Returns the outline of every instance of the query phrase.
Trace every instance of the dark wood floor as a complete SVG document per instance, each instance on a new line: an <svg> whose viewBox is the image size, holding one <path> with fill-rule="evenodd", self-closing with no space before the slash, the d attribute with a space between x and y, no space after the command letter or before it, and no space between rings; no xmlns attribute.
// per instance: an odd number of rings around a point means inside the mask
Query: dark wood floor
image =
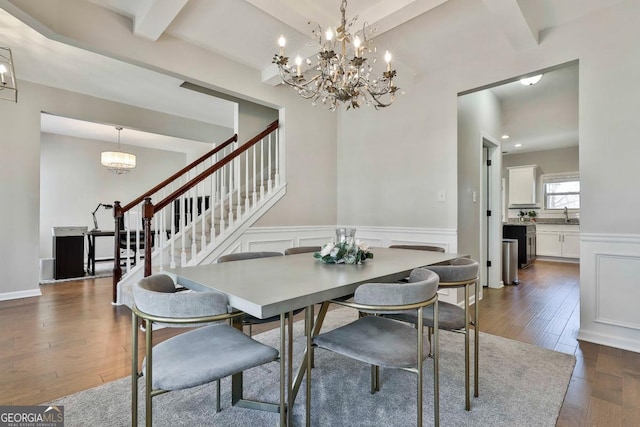
<svg viewBox="0 0 640 427"><path fill-rule="evenodd" d="M129 308L110 306L111 289L110 278L41 285L43 297L0 302L0 405L38 404L130 375L131 319ZM576 337L579 326L579 267L574 264L537 262L530 268L519 272L522 284L501 289L486 289L481 305L481 331L576 355L577 361L557 426L640 426L640 354L577 341ZM158 340L166 339L171 333L161 329L156 335Z"/></svg>

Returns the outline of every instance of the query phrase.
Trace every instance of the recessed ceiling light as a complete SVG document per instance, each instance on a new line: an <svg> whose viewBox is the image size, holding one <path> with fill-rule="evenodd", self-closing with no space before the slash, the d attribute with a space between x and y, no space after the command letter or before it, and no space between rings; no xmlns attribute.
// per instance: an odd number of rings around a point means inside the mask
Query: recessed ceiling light
<svg viewBox="0 0 640 427"><path fill-rule="evenodd" d="M543 75L543 74L533 76L520 79L520 83L526 86L531 86L536 84L542 79Z"/></svg>
<svg viewBox="0 0 640 427"><path fill-rule="evenodd" d="M522 144L519 143L514 145L515 148L519 148L522 147Z"/></svg>
<svg viewBox="0 0 640 427"><path fill-rule="evenodd" d="M503 139L508 139L511 137L507 134L505 134L500 137Z"/></svg>

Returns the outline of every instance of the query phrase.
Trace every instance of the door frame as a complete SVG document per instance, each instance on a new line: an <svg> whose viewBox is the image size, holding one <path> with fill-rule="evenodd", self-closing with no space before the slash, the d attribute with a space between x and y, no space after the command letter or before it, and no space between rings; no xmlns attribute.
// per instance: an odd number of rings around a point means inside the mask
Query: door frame
<svg viewBox="0 0 640 427"><path fill-rule="evenodd" d="M488 149L487 159L492 161L489 170L481 153L480 182L480 199L482 203L478 220L478 224L480 232L479 246L480 260L480 283L491 288L500 288L504 286L501 275L502 269L501 244L502 240L502 190L502 155L500 142L484 132L480 132L480 150ZM492 266L487 268L487 260L491 261ZM492 212L491 216L487 218L487 210Z"/></svg>

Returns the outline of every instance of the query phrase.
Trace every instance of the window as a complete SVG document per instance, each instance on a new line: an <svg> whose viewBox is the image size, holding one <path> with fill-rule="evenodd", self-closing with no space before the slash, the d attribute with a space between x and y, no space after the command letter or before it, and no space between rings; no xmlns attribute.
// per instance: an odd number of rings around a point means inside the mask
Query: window
<svg viewBox="0 0 640 427"><path fill-rule="evenodd" d="M544 194L544 208L548 210L580 209L580 183L578 173L570 173L566 174L555 174L543 175L542 179Z"/></svg>

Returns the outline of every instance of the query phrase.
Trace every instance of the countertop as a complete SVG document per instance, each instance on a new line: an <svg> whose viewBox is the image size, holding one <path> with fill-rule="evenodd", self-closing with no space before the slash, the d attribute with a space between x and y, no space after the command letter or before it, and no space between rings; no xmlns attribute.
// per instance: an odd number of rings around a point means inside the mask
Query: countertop
<svg viewBox="0 0 640 427"><path fill-rule="evenodd" d="M579 225L580 223L579 218L569 218L569 222L565 222L565 218L536 218L535 222L529 221L522 221L522 222L515 218L509 218L507 222L502 224L509 225L527 225L532 223L537 224L562 225Z"/></svg>

